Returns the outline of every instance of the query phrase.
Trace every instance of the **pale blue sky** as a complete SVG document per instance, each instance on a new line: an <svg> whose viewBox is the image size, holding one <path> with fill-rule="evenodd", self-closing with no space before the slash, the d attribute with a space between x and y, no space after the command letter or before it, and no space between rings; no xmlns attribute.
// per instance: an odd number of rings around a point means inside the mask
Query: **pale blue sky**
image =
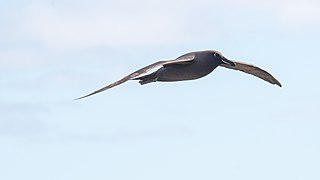
<svg viewBox="0 0 320 180"><path fill-rule="evenodd" d="M103 179L122 180L174 180L178 179L263 180L316 180L320 179L320 114L319 56L320 28L320 1L284 0L259 1L255 0L221 1L198 0L194 1L149 1L145 0L131 1L60 1L20 0L8 1L0 0L0 180L71 180ZM282 88L271 85L259 79L243 73L221 68L216 69L213 73L199 80L173 83L154 83L142 86L135 82L129 82L105 92L80 101L72 101L141 67L162 59L171 59L187 52L212 48L220 51L228 58L243 61L257 65L269 71L283 83Z"/></svg>

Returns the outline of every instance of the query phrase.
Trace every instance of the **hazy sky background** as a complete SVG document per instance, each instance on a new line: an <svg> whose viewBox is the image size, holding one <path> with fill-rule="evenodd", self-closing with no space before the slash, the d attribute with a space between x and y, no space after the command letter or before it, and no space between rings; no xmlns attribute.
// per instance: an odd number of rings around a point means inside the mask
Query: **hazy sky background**
<svg viewBox="0 0 320 180"><path fill-rule="evenodd" d="M191 180L195 179L244 180L316 180L320 179L320 86L319 81L320 1L276 0L263 1L243 0L152 1L146 0L124 1L96 1L14 0L10 1L0 0L0 180L71 180L103 179L118 180ZM269 71L283 84L282 89L249 75L219 67L211 74L199 80L173 83L154 83L142 86L135 82L129 82L105 92L80 101L73 100L122 77L141 67L162 59L173 59L188 51L211 49L220 50L227 58L243 61L257 65Z"/></svg>

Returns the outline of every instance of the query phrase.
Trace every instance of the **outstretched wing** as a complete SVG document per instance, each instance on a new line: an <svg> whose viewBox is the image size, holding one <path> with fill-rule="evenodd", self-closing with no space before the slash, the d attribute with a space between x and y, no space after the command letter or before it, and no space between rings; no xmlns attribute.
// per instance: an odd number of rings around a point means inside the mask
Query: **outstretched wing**
<svg viewBox="0 0 320 180"><path fill-rule="evenodd" d="M191 63L190 62L194 60L195 56L194 54L188 54L184 56L182 56L174 60L170 60L160 61L157 62L142 68L134 72L115 82L108 85L89 94L76 99L75 100L81 99L87 97L101 92L116 86L121 84L129 80L131 80L141 75L142 74L146 73L152 69L156 68L156 67L165 65L170 64Z"/></svg>
<svg viewBox="0 0 320 180"><path fill-rule="evenodd" d="M241 71L255 76L260 78L272 84L275 84L281 87L282 86L280 82L271 75L271 74L264 70L256 66L249 64L248 64L241 62L233 61L235 64L235 66L231 66L227 64L221 64L220 66L227 68L228 68Z"/></svg>

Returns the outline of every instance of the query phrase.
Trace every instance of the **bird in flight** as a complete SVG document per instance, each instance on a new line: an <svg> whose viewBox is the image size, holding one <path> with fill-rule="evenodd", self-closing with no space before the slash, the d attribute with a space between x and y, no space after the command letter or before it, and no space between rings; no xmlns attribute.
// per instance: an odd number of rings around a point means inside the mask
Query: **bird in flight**
<svg viewBox="0 0 320 180"><path fill-rule="evenodd" d="M76 100L84 98L104 91L121 84L129 80L139 80L139 83L142 85L149 83L158 81L167 82L189 80L197 79L205 76L212 72L215 68L219 66L248 73L255 76L260 78L272 84L278 85L280 87L282 86L280 82L276 79L268 72L254 65L249 64L241 62L232 61L223 56L220 52L213 50L208 50L202 51L191 52L183 55L173 60L167 60L159 61L147 66L140 69L130 74L115 82L110 84L87 95L77 98ZM156 68L161 67L153 73L143 75L152 69Z"/></svg>

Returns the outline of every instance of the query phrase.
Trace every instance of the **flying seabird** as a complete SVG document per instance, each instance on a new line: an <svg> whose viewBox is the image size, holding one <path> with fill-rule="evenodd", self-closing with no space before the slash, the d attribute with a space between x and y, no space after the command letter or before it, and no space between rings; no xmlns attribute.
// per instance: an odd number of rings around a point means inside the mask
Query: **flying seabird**
<svg viewBox="0 0 320 180"><path fill-rule="evenodd" d="M276 79L268 72L254 65L249 64L241 62L232 61L223 56L220 52L213 50L207 50L205 51L201 51L191 52L183 55L173 60L167 60L159 61L147 66L140 69L134 72L115 82L108 85L89 94L76 99L81 99L104 91L121 84L129 80L139 80L139 83L142 85L149 83L158 81L167 82L189 80L197 79L205 76L212 72L215 68L219 66L235 70L238 70L258 77L272 84L278 85L280 87L282 86L280 82ZM152 73L146 75L142 75L153 69L157 67L161 67L159 69Z"/></svg>

